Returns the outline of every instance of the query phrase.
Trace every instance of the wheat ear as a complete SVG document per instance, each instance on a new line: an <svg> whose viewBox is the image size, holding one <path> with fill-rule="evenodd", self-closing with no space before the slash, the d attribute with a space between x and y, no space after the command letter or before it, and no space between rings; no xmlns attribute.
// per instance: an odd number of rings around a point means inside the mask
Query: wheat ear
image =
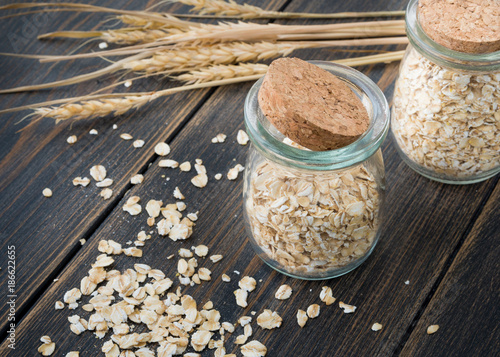
<svg viewBox="0 0 500 357"><path fill-rule="evenodd" d="M200 83L231 78L243 77L257 75L262 75L266 73L268 69L268 65L257 63L241 63L237 65L218 65L201 68L187 72L173 78L180 81L186 82L187 84ZM360 57L337 60L331 62L339 64L343 64L349 66L359 66L378 63L388 63L401 60L405 52L404 50L380 54Z"/></svg>
<svg viewBox="0 0 500 357"><path fill-rule="evenodd" d="M404 16L405 11L388 11L366 12L352 12L330 13L323 14L315 13L305 13L285 12L265 10L259 7L246 4L239 4L232 0L225 1L221 0L174 0L186 5L193 6L192 10L197 12L202 16L194 15L186 15L180 14L179 17L185 17L216 18L223 17L247 19L258 18L324 18L331 19L346 18L371 17ZM210 14L215 16L205 16Z"/></svg>

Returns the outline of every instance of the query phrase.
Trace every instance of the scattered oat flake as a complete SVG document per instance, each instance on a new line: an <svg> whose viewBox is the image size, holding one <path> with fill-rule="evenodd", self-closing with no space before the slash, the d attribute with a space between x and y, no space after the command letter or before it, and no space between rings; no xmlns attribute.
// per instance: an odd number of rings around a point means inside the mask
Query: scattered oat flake
<svg viewBox="0 0 500 357"><path fill-rule="evenodd" d="M96 183L96 186L101 188L104 187L108 187L112 185L113 184L113 180L109 178L105 178L105 179Z"/></svg>
<svg viewBox="0 0 500 357"><path fill-rule="evenodd" d="M177 161L169 159L164 159L159 161L159 167L174 168L175 168L179 167L179 163Z"/></svg>
<svg viewBox="0 0 500 357"><path fill-rule="evenodd" d="M242 326L244 326L248 324L252 321L252 318L248 316L243 316L238 319L238 323Z"/></svg>
<svg viewBox="0 0 500 357"><path fill-rule="evenodd" d="M245 276L238 282L239 287L244 290L248 292L255 290L256 286L256 281L253 277Z"/></svg>
<svg viewBox="0 0 500 357"><path fill-rule="evenodd" d="M60 301L56 301L55 304L55 309L57 310L64 309L64 303Z"/></svg>
<svg viewBox="0 0 500 357"><path fill-rule="evenodd" d="M199 245L197 246L196 246L194 251L197 256L201 257L205 257L208 253L208 247L204 245Z"/></svg>
<svg viewBox="0 0 500 357"><path fill-rule="evenodd" d="M236 166L232 168L228 171L227 178L230 180L236 180L238 176L238 173L244 170L244 168L241 164L237 164Z"/></svg>
<svg viewBox="0 0 500 357"><path fill-rule="evenodd" d="M427 329L427 334L433 334L438 331L439 327L439 325L430 325Z"/></svg>
<svg viewBox="0 0 500 357"><path fill-rule="evenodd" d="M406 283L404 284L409 285L410 283L410 281L408 280L404 282Z"/></svg>
<svg viewBox="0 0 500 357"><path fill-rule="evenodd" d="M179 165L179 169L184 172L187 172L191 170L191 163L189 161L185 161L187 162L184 162Z"/></svg>
<svg viewBox="0 0 500 357"><path fill-rule="evenodd" d="M146 141L142 140L138 139L140 140L135 140L133 143L133 147L136 148L140 148L144 146L145 142Z"/></svg>
<svg viewBox="0 0 500 357"><path fill-rule="evenodd" d="M188 217L191 221L195 222L193 221L197 221L198 217L197 214L198 212L194 213L188 213L187 215L187 219Z"/></svg>
<svg viewBox="0 0 500 357"><path fill-rule="evenodd" d="M244 357L263 357L265 356L267 352L267 348L261 343L258 341L254 340L246 344L241 347L241 353L242 353Z"/></svg>
<svg viewBox="0 0 500 357"><path fill-rule="evenodd" d="M155 153L160 156L165 156L169 154L170 152L170 148L168 144L163 142L157 143L154 149Z"/></svg>
<svg viewBox="0 0 500 357"><path fill-rule="evenodd" d="M299 309L297 312L297 321L300 327L304 327L308 319L308 317L306 311Z"/></svg>
<svg viewBox="0 0 500 357"><path fill-rule="evenodd" d="M226 274L222 274L221 278L222 280L222 281L226 282L230 282L231 280L231 278Z"/></svg>
<svg viewBox="0 0 500 357"><path fill-rule="evenodd" d="M222 260L223 256L221 255L214 255L210 256L211 261L214 263L216 263Z"/></svg>
<svg viewBox="0 0 500 357"><path fill-rule="evenodd" d="M100 192L100 196L105 200L106 200L110 199L113 193L112 189L106 188L105 188Z"/></svg>
<svg viewBox="0 0 500 357"><path fill-rule="evenodd" d="M334 303L336 300L332 295L333 293L331 288L329 287L323 286L320 295L320 300L326 304L326 305L330 305Z"/></svg>
<svg viewBox="0 0 500 357"><path fill-rule="evenodd" d="M101 181L105 179L107 173L105 167L101 165L96 165L90 168L90 174L94 180L99 181Z"/></svg>
<svg viewBox="0 0 500 357"><path fill-rule="evenodd" d="M225 134L221 133L220 133L215 136L217 137L212 138L211 142L214 143L221 143L225 142L225 140L227 136Z"/></svg>
<svg viewBox="0 0 500 357"><path fill-rule="evenodd" d="M72 182L74 186L78 186L78 185L86 187L90 182L90 179L86 177L82 178L80 177L75 177Z"/></svg>
<svg viewBox="0 0 500 357"><path fill-rule="evenodd" d="M144 176L141 174L137 174L131 177L131 184L135 185L138 184L142 183L144 179Z"/></svg>
<svg viewBox="0 0 500 357"><path fill-rule="evenodd" d="M67 143L69 144L73 144L77 142L77 137L74 135L72 135L67 138Z"/></svg>
<svg viewBox="0 0 500 357"><path fill-rule="evenodd" d="M120 138L124 140L132 140L133 138L130 134L126 133L122 133L121 135L120 133Z"/></svg>
<svg viewBox="0 0 500 357"><path fill-rule="evenodd" d="M246 132L242 130L239 130L237 134L237 140L238 144L243 145L243 146L248 144L249 138Z"/></svg>
<svg viewBox="0 0 500 357"><path fill-rule="evenodd" d="M52 195L53 194L51 189L47 188L45 188L42 192L43 196L47 197L51 197Z"/></svg>
<svg viewBox="0 0 500 357"><path fill-rule="evenodd" d="M119 127L115 124L114 123L112 127L114 131L115 130Z"/></svg>
<svg viewBox="0 0 500 357"><path fill-rule="evenodd" d="M266 309L265 309L263 313L260 314L257 318L257 323L261 328L266 329L271 329L280 327L282 322L282 318L277 314L277 312Z"/></svg>
<svg viewBox="0 0 500 357"><path fill-rule="evenodd" d="M133 196L128 199L126 203L122 208L125 211L132 215L137 215L142 211L142 207L137 203L141 200L138 196Z"/></svg>
<svg viewBox="0 0 500 357"><path fill-rule="evenodd" d="M178 187L175 187L173 194L174 198L182 200L185 199L185 196L183 195Z"/></svg>
<svg viewBox="0 0 500 357"><path fill-rule="evenodd" d="M68 352L65 356L66 357L79 357L80 355L78 351L70 351L72 352Z"/></svg>
<svg viewBox="0 0 500 357"><path fill-rule="evenodd" d="M307 309L307 314L309 318L316 318L318 315L319 317L320 310L320 306L317 304L311 304Z"/></svg>
<svg viewBox="0 0 500 357"><path fill-rule="evenodd" d="M128 88L129 87L132 85L132 81L125 81L124 84L124 86Z"/></svg>
<svg viewBox="0 0 500 357"><path fill-rule="evenodd" d="M379 323L374 323L371 328L372 331L377 331L381 330L383 326Z"/></svg>
<svg viewBox="0 0 500 357"><path fill-rule="evenodd" d="M108 44L105 42L100 42L102 43L98 43L100 44L98 45L100 49L104 49L108 48Z"/></svg>
<svg viewBox="0 0 500 357"><path fill-rule="evenodd" d="M50 356L55 350L55 344L54 342L50 342L48 343L44 343L38 348L38 352L40 353L44 356Z"/></svg>
<svg viewBox="0 0 500 357"><path fill-rule="evenodd" d="M80 244L83 245L86 243L86 239L83 238L79 240Z"/></svg>
<svg viewBox="0 0 500 357"><path fill-rule="evenodd" d="M222 174L221 173L217 173L214 177L216 180L220 180L222 178Z"/></svg>
<svg viewBox="0 0 500 357"><path fill-rule="evenodd" d="M90 135L98 135L98 131L95 129L91 129L89 132Z"/></svg>
<svg viewBox="0 0 500 357"><path fill-rule="evenodd" d="M201 173L191 179L191 183L195 186L199 188L202 188L206 186L208 182L208 177L205 173Z"/></svg>
<svg viewBox="0 0 500 357"><path fill-rule="evenodd" d="M275 298L279 300L284 300L289 299L292 293L292 289L289 285L285 284L284 284L279 287L275 294Z"/></svg>
<svg viewBox="0 0 500 357"><path fill-rule="evenodd" d="M344 309L344 313L351 313L355 312L355 311L357 307L355 306L346 304L341 301L339 303L339 307L343 309Z"/></svg>
<svg viewBox="0 0 500 357"><path fill-rule="evenodd" d="M238 306L245 307L249 306L248 305L247 301L248 293L246 290L240 289L238 289L234 291L234 294L236 298L236 302Z"/></svg>

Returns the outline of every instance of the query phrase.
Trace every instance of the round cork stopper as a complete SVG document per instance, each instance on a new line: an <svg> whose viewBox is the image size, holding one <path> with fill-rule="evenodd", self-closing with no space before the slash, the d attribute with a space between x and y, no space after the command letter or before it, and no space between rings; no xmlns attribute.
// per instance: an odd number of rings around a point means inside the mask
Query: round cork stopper
<svg viewBox="0 0 500 357"><path fill-rule="evenodd" d="M420 0L418 7L419 22L426 34L436 42L452 50L468 53L488 53L500 50L500 0Z"/></svg>
<svg viewBox="0 0 500 357"><path fill-rule="evenodd" d="M272 62L264 79L258 94L258 100L261 109L268 119L280 132L299 144L312 150L320 151L337 149L350 144L359 138L368 128L370 119L366 110L360 100L350 88L341 80L329 72L315 65L296 58L282 58Z"/></svg>

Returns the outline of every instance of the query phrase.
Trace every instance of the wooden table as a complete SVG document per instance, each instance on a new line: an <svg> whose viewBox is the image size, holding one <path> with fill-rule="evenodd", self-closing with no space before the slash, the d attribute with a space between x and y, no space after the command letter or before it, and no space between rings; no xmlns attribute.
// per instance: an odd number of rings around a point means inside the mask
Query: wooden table
<svg viewBox="0 0 500 357"><path fill-rule="evenodd" d="M98 254L98 241L112 239L126 246L146 226L146 212L132 217L121 208L130 196L140 196L142 205L152 198L173 204L173 190L177 185L186 197L187 212L200 211L190 240L174 242L155 233L143 248L143 258L116 256L112 268L123 271L140 262L161 269L179 285L175 275L179 249L205 244L212 254L222 254L224 258L214 265L208 258L199 259L200 265L212 269L212 281L183 289L201 304L211 300L222 316L222 321L236 322L240 316L271 309L283 317L282 327L270 331L258 328L254 316L252 338L266 344L269 356L492 356L500 354L499 313L499 272L500 188L498 176L479 184L463 186L442 185L419 176L400 160L390 136L383 145L387 176L387 216L381 238L372 256L358 269L338 279L313 282L292 279L273 271L255 255L246 238L242 215L242 177L234 181L212 179L215 173L225 173L237 163L244 164L247 148L236 143L236 132L243 127L243 102L252 82L215 89L198 90L166 97L120 117L62 123L57 125L50 119L41 120L22 131L28 121L15 125L26 113L7 114L0 118L0 279L1 285L0 324L2 343L0 351L1 356L36 356L42 335L48 335L56 344L55 356L65 356L68 351L80 351L81 356L98 356L103 342L87 331L78 336L69 331L68 316L75 314L87 318L90 314L81 310L55 310L54 305L71 288L78 287ZM36 41L36 34L65 29L95 29L106 16L101 14L48 13L0 20L0 47L2 52L41 54L67 53L81 43L70 40ZM1 88L53 81L102 68L103 60L90 60L45 64L28 59L1 57ZM340 1L273 0L248 2L271 9L312 12L399 10L406 6L405 0L381 1L362 0ZM91 92L119 78L118 76L54 90L0 96L0 109ZM169 157L181 162L201 158L206 166L210 179L206 188L198 189L189 182L193 174L159 167L153 148L159 142L169 142L172 151ZM90 166L103 164L113 181L111 199L103 201L94 182L87 187L73 187L72 179L89 175ZM391 98L398 64L359 67ZM249 295L247 309L236 306L233 293L244 274L257 279L257 289ZM358 306L354 314L344 314L337 304L326 306L318 300L322 286L330 286L337 300ZM324 49L299 51L296 55L305 59L330 60L359 54ZM296 312L314 303L320 303L321 315L302 328L297 325ZM147 79L129 90L155 90L174 85L165 80ZM90 3L127 9L143 9L143 2L105 0ZM15 250L15 285L13 294L8 291L8 250ZM284 301L276 300L273 293L285 282L293 288L293 297ZM144 147L137 149L119 137L122 132L145 141ZM15 319L15 351L8 347L9 315ZM238 327L226 342L227 353L240 351L234 340L243 330ZM227 134L224 144L212 144L210 139L218 133ZM129 178L138 173L144 174L144 183L133 186ZM434 335L427 335L426 328L434 323L441 327ZM47 187L53 190L52 198L42 197L42 190ZM83 46L82 50L97 50L97 41ZM382 331L374 332L370 327L376 322L383 324ZM79 138L73 146L65 141L71 134ZM231 277L231 283L220 282L223 272ZM186 7L170 5L172 10L185 11ZM206 350L202 356L213 356L213 351ZM99 135L89 135L90 129L96 129ZM8 303L15 294L15 306ZM403 49L395 46L378 49Z"/></svg>

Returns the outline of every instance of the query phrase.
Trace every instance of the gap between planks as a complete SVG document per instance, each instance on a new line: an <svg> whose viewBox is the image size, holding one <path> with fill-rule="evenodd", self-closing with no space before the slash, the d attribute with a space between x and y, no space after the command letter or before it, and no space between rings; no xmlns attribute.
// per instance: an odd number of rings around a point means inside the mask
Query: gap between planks
<svg viewBox="0 0 500 357"><path fill-rule="evenodd" d="M479 207L476 211L453 250L446 260L438 277L418 310L409 326L405 332L393 353L394 357L400 356L401 353L414 330L418 322L427 309L427 308L444 278L448 272L455 259L473 228L491 197L495 189L500 183L500 178L491 178L491 180L496 180L495 185L492 185L488 192L483 198Z"/></svg>
<svg viewBox="0 0 500 357"><path fill-rule="evenodd" d="M24 307L16 311L16 319L20 325L24 318L32 309L50 287L56 277L60 275L73 259L81 250L85 246L77 243L68 254L61 262L48 276L39 287L28 299ZM116 208L126 194L133 186L129 181L124 187L109 204L102 213L90 227L83 232L83 235L88 241ZM185 117L185 118L172 132L169 138L163 142L170 144L174 140L182 130L198 112L201 108L215 92L218 88L210 88L204 96ZM136 172L144 175L148 170L153 162L158 158L158 155L153 151L151 156L145 162L143 166ZM6 341L8 325L0 331L0 343Z"/></svg>

